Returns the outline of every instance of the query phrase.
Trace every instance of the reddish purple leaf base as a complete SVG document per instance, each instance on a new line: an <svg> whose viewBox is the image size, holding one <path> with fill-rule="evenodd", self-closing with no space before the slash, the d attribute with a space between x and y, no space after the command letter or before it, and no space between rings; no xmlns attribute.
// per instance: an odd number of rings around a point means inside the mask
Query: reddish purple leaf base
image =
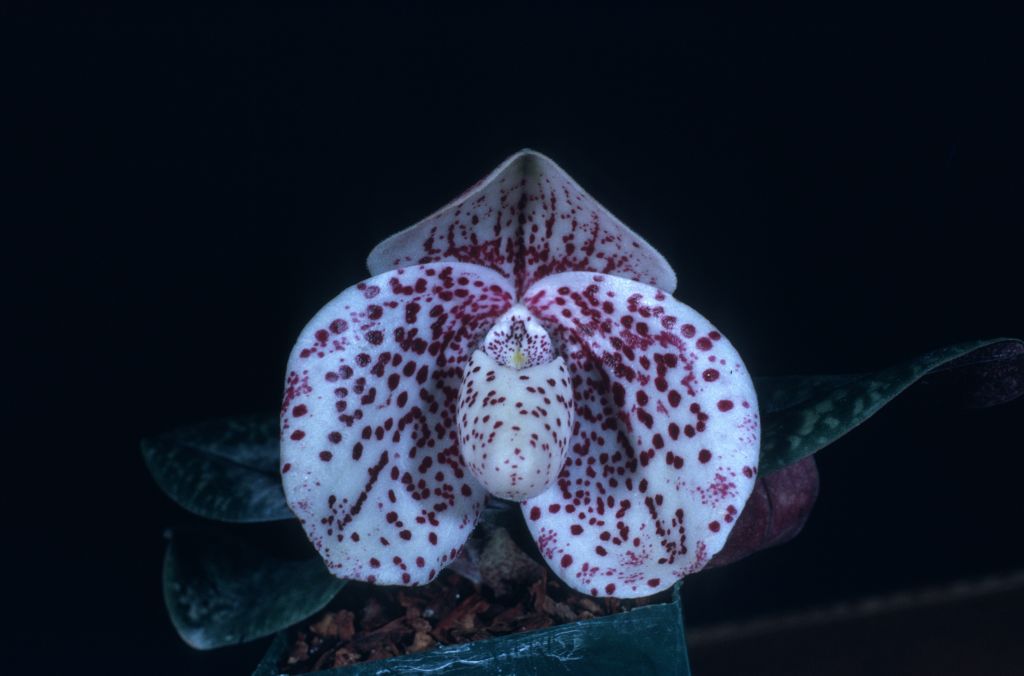
<svg viewBox="0 0 1024 676"><path fill-rule="evenodd" d="M813 455L758 479L753 492L738 520L724 547L708 564L708 568L723 566L740 560L763 549L780 545L797 536L804 526L817 499L819 487L819 477Z"/></svg>

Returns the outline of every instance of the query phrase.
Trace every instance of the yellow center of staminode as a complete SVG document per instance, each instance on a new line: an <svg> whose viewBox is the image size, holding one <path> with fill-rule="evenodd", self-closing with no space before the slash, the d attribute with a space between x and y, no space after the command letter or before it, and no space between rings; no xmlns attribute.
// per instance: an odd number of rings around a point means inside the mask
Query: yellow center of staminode
<svg viewBox="0 0 1024 676"><path fill-rule="evenodd" d="M513 353L510 360L512 367L518 370L523 368L526 364L527 360L526 356L521 349L517 348Z"/></svg>

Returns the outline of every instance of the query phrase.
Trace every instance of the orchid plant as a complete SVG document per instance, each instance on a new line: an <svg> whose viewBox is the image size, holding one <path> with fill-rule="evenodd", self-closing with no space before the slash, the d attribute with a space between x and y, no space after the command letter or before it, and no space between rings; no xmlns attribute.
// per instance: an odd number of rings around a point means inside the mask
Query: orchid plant
<svg viewBox="0 0 1024 676"><path fill-rule="evenodd" d="M797 534L818 494L813 454L861 423L919 378L942 372L970 374L975 380L962 383L978 406L1010 401L1024 390L1024 342L1012 339L981 340L943 348L871 374L752 379L734 346L702 315L673 297L677 278L665 258L592 198L549 158L526 149L509 158L479 183L428 218L378 244L367 259L371 277L347 289L321 309L303 329L289 359L279 423L255 418L217 421L177 431L143 442L144 457L157 482L175 500L201 516L238 524L297 518L321 559L279 558L233 537L204 538L181 533L171 540L164 571L165 596L174 625L189 644L207 649L276 633L324 607L348 579L381 585L426 585L447 566L465 564L460 555L488 503L514 504L551 571L574 590L590 596L632 598L652 595L707 566L724 565Z"/></svg>
<svg viewBox="0 0 1024 676"><path fill-rule="evenodd" d="M536 544L554 572L573 589L596 596L638 597L658 592L701 568L720 550L752 490L758 466L760 423L754 385L736 349L706 318L673 297L677 277L662 256L591 197L549 158L527 149L512 156L474 188L423 221L379 244L369 255L370 278L331 300L304 328L290 357L281 420L281 468L287 500L331 572L338 577L387 584L426 584L456 558L480 516L487 494L519 503Z"/></svg>

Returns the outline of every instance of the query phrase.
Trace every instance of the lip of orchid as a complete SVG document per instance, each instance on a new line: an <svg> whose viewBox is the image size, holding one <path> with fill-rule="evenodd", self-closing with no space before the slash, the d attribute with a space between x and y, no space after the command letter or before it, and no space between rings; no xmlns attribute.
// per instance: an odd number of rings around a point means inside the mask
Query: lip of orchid
<svg viewBox="0 0 1024 676"><path fill-rule="evenodd" d="M486 493L521 502L526 523L552 570L573 588L597 596L635 597L654 593L702 567L722 546L754 486L761 430L753 384L736 350L705 318L668 295L676 278L661 256L579 188L556 164L525 150L509 159L477 186L423 222L384 241L370 256L371 271L389 261L400 265L351 288L326 305L302 332L290 358L282 414L282 475L287 500L332 574L384 584L424 584L457 557L480 513Z"/></svg>
<svg viewBox="0 0 1024 676"><path fill-rule="evenodd" d="M499 319L485 337L482 350L475 350L465 371L458 398L458 420L460 449L464 460L475 477L491 495L508 500L521 501L536 497L553 485L564 464L573 421L572 393L564 358L554 355L548 334L522 305L516 305Z"/></svg>

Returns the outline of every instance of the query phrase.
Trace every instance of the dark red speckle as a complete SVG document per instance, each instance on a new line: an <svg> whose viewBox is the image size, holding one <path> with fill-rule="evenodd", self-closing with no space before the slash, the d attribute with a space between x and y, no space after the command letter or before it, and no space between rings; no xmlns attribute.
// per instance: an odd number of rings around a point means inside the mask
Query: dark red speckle
<svg viewBox="0 0 1024 676"><path fill-rule="evenodd" d="M734 405L731 400L720 400L717 404L718 409L723 412L726 412L732 409Z"/></svg>
<svg viewBox="0 0 1024 676"><path fill-rule="evenodd" d="M296 441L300 440L305 437L305 432L301 430L294 430L290 436L291 439Z"/></svg>
<svg viewBox="0 0 1024 676"><path fill-rule="evenodd" d="M333 454L329 451L321 451L319 454L320 459L325 462L329 461L333 458Z"/></svg>
<svg viewBox="0 0 1024 676"><path fill-rule="evenodd" d="M711 452L707 449L702 449L698 455L698 459L701 463L705 463L709 462L712 456Z"/></svg>
<svg viewBox="0 0 1024 676"><path fill-rule="evenodd" d="M566 554L562 556L560 563L562 568L567 568L572 564L573 560L572 555Z"/></svg>

